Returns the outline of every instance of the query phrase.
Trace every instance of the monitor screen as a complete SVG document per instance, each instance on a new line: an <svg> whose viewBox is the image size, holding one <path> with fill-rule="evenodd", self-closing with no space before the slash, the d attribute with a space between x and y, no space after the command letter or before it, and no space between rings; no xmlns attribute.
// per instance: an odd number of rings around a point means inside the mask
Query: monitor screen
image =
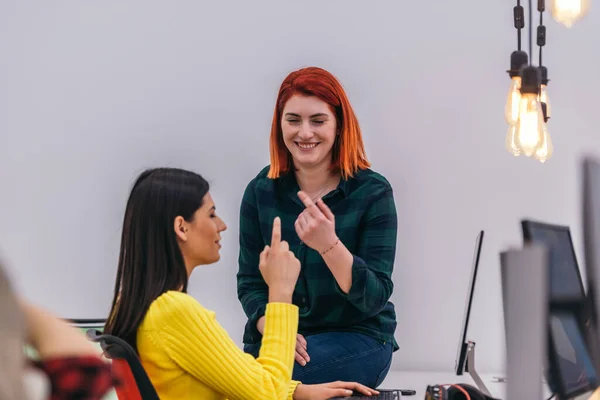
<svg viewBox="0 0 600 400"><path fill-rule="evenodd" d="M583 189L582 198L582 220L584 239L584 245L586 264L586 275L589 289L598 290L595 286L599 277L600 261L600 159L597 159L588 157L583 160L583 180L582 185Z"/></svg>
<svg viewBox="0 0 600 400"><path fill-rule="evenodd" d="M526 241L538 242L546 246L549 252L549 259L550 263L549 274L549 293L551 301L574 301L578 302L585 299L585 293L571 237L569 228L565 226L547 224L530 221L523 221L523 233Z"/></svg>
<svg viewBox="0 0 600 400"><path fill-rule="evenodd" d="M553 353L550 358L554 360L553 364L553 368L555 372L556 380L552 386L558 386L558 389L560 397L571 397L595 389L597 385L596 371L589 352L587 348L580 328L575 315L566 311L561 312L551 312L549 321L550 325L550 351Z"/></svg>
<svg viewBox="0 0 600 400"><path fill-rule="evenodd" d="M467 348L467 340L466 338L470 314L474 291L482 245L484 233L484 231L480 231L476 238L475 247L471 267L470 281L468 286L463 317L463 322L461 328L457 351L455 362L455 371L457 375L461 375L465 369Z"/></svg>
<svg viewBox="0 0 600 400"><path fill-rule="evenodd" d="M600 308L600 298L599 294L600 286L600 159L588 156L583 159L582 166L582 218L587 286L587 305L588 309L586 325L585 337L597 370L600 370L600 337L598 315Z"/></svg>

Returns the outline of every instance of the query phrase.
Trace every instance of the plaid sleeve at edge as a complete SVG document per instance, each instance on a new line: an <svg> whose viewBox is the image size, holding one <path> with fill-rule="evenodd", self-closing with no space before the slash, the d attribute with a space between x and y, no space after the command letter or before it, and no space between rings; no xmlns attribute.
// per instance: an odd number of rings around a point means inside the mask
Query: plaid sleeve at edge
<svg viewBox="0 0 600 400"><path fill-rule="evenodd" d="M120 384L120 380L112 375L110 365L97 356L74 356L68 357L52 358L34 362L33 365L47 374L51 384L51 393L50 400L75 399L98 400L102 399L110 389Z"/></svg>

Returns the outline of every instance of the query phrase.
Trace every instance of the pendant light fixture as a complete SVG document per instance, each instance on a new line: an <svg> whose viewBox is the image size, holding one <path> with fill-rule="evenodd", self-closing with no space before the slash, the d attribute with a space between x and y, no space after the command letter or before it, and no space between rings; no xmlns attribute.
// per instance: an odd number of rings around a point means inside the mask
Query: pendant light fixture
<svg viewBox="0 0 600 400"><path fill-rule="evenodd" d="M535 67L532 63L533 34L532 29L532 0L528 0L529 4L529 55L522 50L521 31L524 27L524 10L519 1L517 0L517 4L513 9L514 26L517 30L517 50L511 54L510 69L507 71L511 79L511 84L505 108L505 119L509 127L505 141L506 150L515 156L524 155L535 159L543 163L553 155L553 146L547 127L547 122L550 116L547 86L549 81L547 68L542 65L542 50L546 40L546 29L543 23L543 14L545 10L545 0L538 0L537 7L539 14L539 24L537 28L537 38L536 43L539 47L539 65Z"/></svg>
<svg viewBox="0 0 600 400"><path fill-rule="evenodd" d="M550 5L551 13L554 20L562 24L568 28L572 27L572 25L586 15L589 10L590 0L551 0Z"/></svg>
<svg viewBox="0 0 600 400"><path fill-rule="evenodd" d="M509 74L511 83L505 108L505 119L509 127L505 141L506 150L515 156L525 155L543 163L550 159L553 153L553 144L547 127L547 123L552 113L548 93L548 69L543 65L542 50L546 43L546 28L543 23L543 16L545 9L545 0L537 0L537 9L539 13L539 24L537 28L537 38L536 43L539 48L539 62L537 67L532 64L532 38L533 34L532 21L532 0L528 0L529 12L528 18L529 46L528 53L522 50L521 30L525 27L524 12L521 1L517 0L517 4L513 9L513 16L514 26L517 31L517 50L511 54ZM569 27L586 15L590 6L590 0L549 0L552 16L558 22Z"/></svg>

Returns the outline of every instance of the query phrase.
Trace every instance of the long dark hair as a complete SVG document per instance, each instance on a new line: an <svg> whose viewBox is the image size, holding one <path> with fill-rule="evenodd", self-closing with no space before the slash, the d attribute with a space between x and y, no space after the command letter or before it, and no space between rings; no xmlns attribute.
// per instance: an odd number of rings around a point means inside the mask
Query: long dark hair
<svg viewBox="0 0 600 400"><path fill-rule="evenodd" d="M209 183L198 174L184 170L172 168L159 168L147 170L140 174L131 191L127 204L124 217L118 267L111 310L103 332L125 339L137 352L136 340L137 330L152 302L162 294L170 290L187 290L188 276L182 253L179 247L174 229L175 217L180 216L191 222L195 213L202 205L203 199L209 190Z"/></svg>

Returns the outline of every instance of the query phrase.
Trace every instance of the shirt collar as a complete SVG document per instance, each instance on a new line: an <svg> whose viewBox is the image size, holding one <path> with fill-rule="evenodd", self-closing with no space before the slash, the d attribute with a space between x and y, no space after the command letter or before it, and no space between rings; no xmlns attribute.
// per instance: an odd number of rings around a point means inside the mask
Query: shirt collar
<svg viewBox="0 0 600 400"><path fill-rule="evenodd" d="M282 191L292 196L293 197L297 197L297 194L300 190L300 188L294 173L291 171L282 174L279 180L280 187ZM341 178L337 188L342 194L345 198L348 195L350 188L351 181L355 178L342 179L344 178Z"/></svg>

